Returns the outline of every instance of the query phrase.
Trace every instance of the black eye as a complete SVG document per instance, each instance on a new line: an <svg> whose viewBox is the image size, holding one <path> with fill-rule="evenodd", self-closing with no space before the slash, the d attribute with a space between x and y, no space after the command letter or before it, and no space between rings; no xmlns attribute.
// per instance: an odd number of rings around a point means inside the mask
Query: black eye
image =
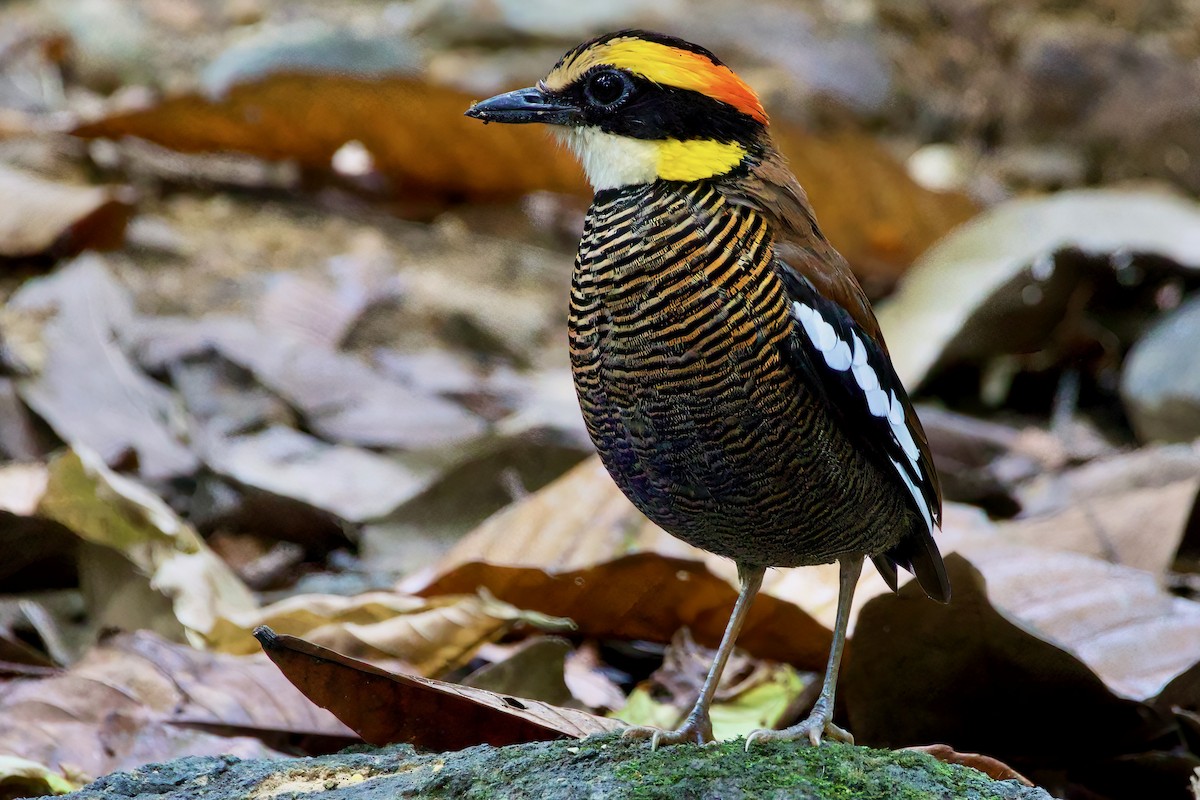
<svg viewBox="0 0 1200 800"><path fill-rule="evenodd" d="M609 107L621 101L629 92L632 87L628 79L623 73L613 70L607 70L598 73L589 79L585 90L588 100L594 105Z"/></svg>

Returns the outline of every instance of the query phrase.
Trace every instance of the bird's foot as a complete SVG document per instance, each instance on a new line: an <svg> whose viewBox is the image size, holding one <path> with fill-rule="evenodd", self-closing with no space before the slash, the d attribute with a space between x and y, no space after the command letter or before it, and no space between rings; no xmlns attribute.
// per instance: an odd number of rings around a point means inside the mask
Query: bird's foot
<svg viewBox="0 0 1200 800"><path fill-rule="evenodd" d="M827 703L819 701L805 720L783 730L756 730L748 735L746 741L746 751L757 741L798 741L817 746L825 739L851 744L855 743L852 734L831 722L832 712Z"/></svg>
<svg viewBox="0 0 1200 800"><path fill-rule="evenodd" d="M623 733L624 738L643 739L650 739L652 752L662 745L672 745L684 743L690 743L704 745L715 741L710 720L707 715L698 715L693 712L679 729L673 730L666 730L650 726L637 726L626 729Z"/></svg>

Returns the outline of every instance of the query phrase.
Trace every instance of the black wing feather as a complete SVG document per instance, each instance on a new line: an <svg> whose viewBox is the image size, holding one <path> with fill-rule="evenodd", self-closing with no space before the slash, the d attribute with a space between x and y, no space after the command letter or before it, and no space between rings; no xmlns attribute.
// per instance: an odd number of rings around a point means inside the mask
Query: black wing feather
<svg viewBox="0 0 1200 800"><path fill-rule="evenodd" d="M828 407L843 418L843 428L880 467L884 474L890 475L911 498L912 506L929 523L917 526L893 548L885 553L872 555L873 561L890 587L895 591L897 584L896 566L913 572L921 586L931 598L944 602L949 599L950 589L941 557L931 531L941 523L941 500L933 465L922 436L914 437L909 427L909 440L903 443L887 417L869 411L866 396L852 369L836 369L829 366L821 352L811 342L798 321L793 350L793 365L805 375L807 382L830 401ZM843 343L861 342L867 361L886 397L895 396L905 413L904 426L910 426L912 415L910 402L883 346L856 322L846 309L820 294L808 279L781 264L780 272L791 299L816 311Z"/></svg>

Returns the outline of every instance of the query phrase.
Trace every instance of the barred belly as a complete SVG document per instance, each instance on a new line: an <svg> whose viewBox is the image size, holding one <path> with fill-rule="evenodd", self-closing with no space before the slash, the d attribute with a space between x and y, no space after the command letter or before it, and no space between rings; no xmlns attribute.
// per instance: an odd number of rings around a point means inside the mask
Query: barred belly
<svg viewBox="0 0 1200 800"><path fill-rule="evenodd" d="M828 562L847 552L884 552L920 522L895 479L885 476L854 444L788 356L797 332L785 288L774 266L773 245L766 220L751 207L730 203L712 183L657 183L599 192L588 214L573 277L569 321L571 359L578 396L588 430L610 474L630 500L655 523L689 543L751 565L790 566Z"/></svg>

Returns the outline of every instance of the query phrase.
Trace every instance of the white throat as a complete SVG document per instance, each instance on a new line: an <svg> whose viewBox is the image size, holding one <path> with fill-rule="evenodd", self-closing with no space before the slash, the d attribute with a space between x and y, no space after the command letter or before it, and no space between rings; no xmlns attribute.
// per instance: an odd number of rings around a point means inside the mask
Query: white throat
<svg viewBox="0 0 1200 800"><path fill-rule="evenodd" d="M654 142L627 137L605 132L596 127L575 127L553 126L553 130L556 136L572 150L581 162L588 179L595 191L653 182L658 175L658 153Z"/></svg>

